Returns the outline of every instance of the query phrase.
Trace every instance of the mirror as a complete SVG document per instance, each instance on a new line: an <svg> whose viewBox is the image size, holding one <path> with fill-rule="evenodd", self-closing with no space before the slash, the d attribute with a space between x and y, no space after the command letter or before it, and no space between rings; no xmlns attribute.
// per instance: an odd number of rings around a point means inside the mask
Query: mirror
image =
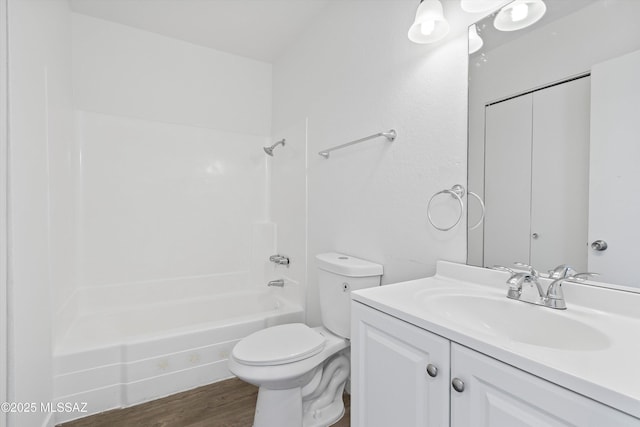
<svg viewBox="0 0 640 427"><path fill-rule="evenodd" d="M560 264L569 264L580 270L600 273L597 281L640 289L640 276L635 269L640 238L640 165L640 72L640 0L545 0L547 12L540 21L522 30L505 32L496 30L493 24L495 13L478 22L476 27L484 43L480 50L469 55L468 190L483 196L486 206L486 217L483 225L468 232L467 264L490 267L496 264L510 266L516 261L525 262L544 272ZM470 199L467 218L471 226L480 218L480 207Z"/></svg>

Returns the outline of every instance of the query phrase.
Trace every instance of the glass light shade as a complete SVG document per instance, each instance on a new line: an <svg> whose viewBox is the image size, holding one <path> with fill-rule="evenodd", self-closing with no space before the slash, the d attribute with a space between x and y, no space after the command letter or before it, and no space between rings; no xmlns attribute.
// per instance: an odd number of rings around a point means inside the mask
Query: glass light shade
<svg viewBox="0 0 640 427"><path fill-rule="evenodd" d="M413 25L409 28L408 37L412 42L421 44L432 43L442 39L448 34L450 26L444 17L442 5L439 0L423 0L418 7Z"/></svg>
<svg viewBox="0 0 640 427"><path fill-rule="evenodd" d="M483 45L483 41L477 32L477 28L475 24L474 24L469 27L469 54L477 52Z"/></svg>
<svg viewBox="0 0 640 427"><path fill-rule="evenodd" d="M542 18L546 12L546 6L543 0L515 0L500 10L494 20L494 26L497 30L504 31L515 31L530 26Z"/></svg>
<svg viewBox="0 0 640 427"><path fill-rule="evenodd" d="M484 12L498 8L498 7L503 4L508 0L461 0L461 8L465 11L471 13L479 13Z"/></svg>

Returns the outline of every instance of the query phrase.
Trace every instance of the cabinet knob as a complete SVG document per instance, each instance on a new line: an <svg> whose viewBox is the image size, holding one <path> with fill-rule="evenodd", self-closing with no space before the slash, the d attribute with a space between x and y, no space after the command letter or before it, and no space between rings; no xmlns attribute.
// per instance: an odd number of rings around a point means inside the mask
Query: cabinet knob
<svg viewBox="0 0 640 427"><path fill-rule="evenodd" d="M432 377L436 377L438 373L438 369L435 365L431 364L428 364L426 368L426 370L429 376Z"/></svg>
<svg viewBox="0 0 640 427"><path fill-rule="evenodd" d="M452 381L452 387L453 387L455 391L460 392L460 393L464 391L464 383L461 379L457 378L454 378Z"/></svg>
<svg viewBox="0 0 640 427"><path fill-rule="evenodd" d="M534 232L533 234L532 232L532 237L533 239L537 239L539 238L539 234Z"/></svg>

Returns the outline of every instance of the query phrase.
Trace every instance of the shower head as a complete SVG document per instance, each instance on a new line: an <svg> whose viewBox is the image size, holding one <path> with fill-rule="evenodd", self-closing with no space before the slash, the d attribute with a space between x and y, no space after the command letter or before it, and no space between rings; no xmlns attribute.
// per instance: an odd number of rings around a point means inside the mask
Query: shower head
<svg viewBox="0 0 640 427"><path fill-rule="evenodd" d="M268 147L263 147L263 149L267 155L272 156L273 156L273 151L276 146L280 144L283 146L285 145L285 139L281 139L283 140L278 141L272 145Z"/></svg>

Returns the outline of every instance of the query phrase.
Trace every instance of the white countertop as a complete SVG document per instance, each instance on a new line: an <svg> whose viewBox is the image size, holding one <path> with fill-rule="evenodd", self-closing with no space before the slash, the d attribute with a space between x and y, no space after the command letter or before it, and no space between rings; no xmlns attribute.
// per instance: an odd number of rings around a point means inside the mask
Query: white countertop
<svg viewBox="0 0 640 427"><path fill-rule="evenodd" d="M513 304L532 305L506 298L508 273L441 261L439 261L436 276L352 292L353 300L369 306L480 352L573 391L640 418L640 293L579 284L564 283L563 287L568 308L565 312L544 307L535 307L540 310L552 310L554 315L565 314L603 333L609 339L609 344L603 348L594 350L567 350L533 345L511 340L502 336L480 332L449 320L437 313L428 311L425 301L438 287L454 293L503 297ZM545 278L542 283L545 288L549 281ZM536 327L522 324L521 328Z"/></svg>

